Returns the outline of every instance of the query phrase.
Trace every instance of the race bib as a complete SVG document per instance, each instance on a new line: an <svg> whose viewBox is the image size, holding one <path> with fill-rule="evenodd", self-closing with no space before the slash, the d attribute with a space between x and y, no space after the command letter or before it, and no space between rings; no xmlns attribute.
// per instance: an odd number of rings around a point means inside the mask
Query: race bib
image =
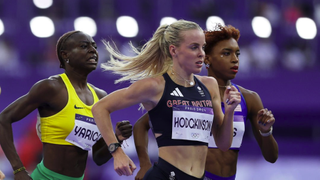
<svg viewBox="0 0 320 180"><path fill-rule="evenodd" d="M184 105L176 105L171 109L173 109L172 130L172 139L186 140L197 141L208 143L212 126L214 113L213 115L213 109L208 107L182 106Z"/></svg>
<svg viewBox="0 0 320 180"><path fill-rule="evenodd" d="M245 131L245 127L244 118L242 115L234 115L234 119L233 126L234 126L233 139L232 144L230 148L236 149L240 148L241 144L242 144L243 136ZM209 141L209 148L217 148L217 146L215 142L212 134L209 135L211 135Z"/></svg>
<svg viewBox="0 0 320 180"><path fill-rule="evenodd" d="M93 145L101 138L101 134L99 131L93 118L82 115L76 114L75 119L75 125L72 131L67 137L65 140L79 147L84 150L88 150L87 151L91 150Z"/></svg>

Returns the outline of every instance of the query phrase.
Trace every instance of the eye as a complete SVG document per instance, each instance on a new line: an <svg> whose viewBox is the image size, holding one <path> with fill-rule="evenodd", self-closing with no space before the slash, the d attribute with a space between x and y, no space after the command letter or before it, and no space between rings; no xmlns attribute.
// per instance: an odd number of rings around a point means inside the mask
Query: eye
<svg viewBox="0 0 320 180"><path fill-rule="evenodd" d="M192 46L191 49L194 50L198 48L198 46Z"/></svg>
<svg viewBox="0 0 320 180"><path fill-rule="evenodd" d="M87 45L81 45L80 47L84 49L85 48L87 48Z"/></svg>
<svg viewBox="0 0 320 180"><path fill-rule="evenodd" d="M238 58L240 56L240 52L237 52L236 55Z"/></svg>
<svg viewBox="0 0 320 180"><path fill-rule="evenodd" d="M224 57L225 56L229 56L230 54L230 52L223 52Z"/></svg>

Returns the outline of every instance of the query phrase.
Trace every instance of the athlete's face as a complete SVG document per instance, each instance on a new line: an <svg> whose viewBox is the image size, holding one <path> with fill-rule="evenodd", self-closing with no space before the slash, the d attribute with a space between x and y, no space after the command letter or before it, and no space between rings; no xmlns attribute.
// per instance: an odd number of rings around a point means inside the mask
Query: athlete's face
<svg viewBox="0 0 320 180"><path fill-rule="evenodd" d="M201 70L203 63L205 54L204 50L205 44L205 36L203 32L197 29L193 29L195 30L189 30L181 32L180 35L182 39L179 46L170 46L170 48L174 62L175 61L174 63L178 65L188 73L199 73Z"/></svg>
<svg viewBox="0 0 320 180"><path fill-rule="evenodd" d="M95 42L92 37L86 34L80 32L73 35L68 39L66 43L67 43L66 48L67 46L67 54L69 61L70 66L74 68L75 69L87 71L91 71L96 69L98 62L98 55L97 46Z"/></svg>
<svg viewBox="0 0 320 180"><path fill-rule="evenodd" d="M209 75L213 76L218 79L227 80L229 80L234 79L238 71L240 50L237 42L235 39L231 38L232 39L224 40L219 42L212 48L211 53L206 55L205 62L206 64L210 64L210 66L208 70Z"/></svg>

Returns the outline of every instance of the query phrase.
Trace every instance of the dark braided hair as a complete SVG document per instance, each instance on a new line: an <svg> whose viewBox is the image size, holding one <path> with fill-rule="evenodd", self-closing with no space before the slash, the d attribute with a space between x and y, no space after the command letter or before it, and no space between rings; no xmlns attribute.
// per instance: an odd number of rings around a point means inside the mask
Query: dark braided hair
<svg viewBox="0 0 320 180"><path fill-rule="evenodd" d="M61 54L60 54L63 49L64 51L66 47L65 46L64 47L65 43L69 37L76 33L81 32L79 31L70 31L66 33L61 36L58 40L56 46L56 50L58 58L60 62L60 68L65 68L65 61L61 56Z"/></svg>

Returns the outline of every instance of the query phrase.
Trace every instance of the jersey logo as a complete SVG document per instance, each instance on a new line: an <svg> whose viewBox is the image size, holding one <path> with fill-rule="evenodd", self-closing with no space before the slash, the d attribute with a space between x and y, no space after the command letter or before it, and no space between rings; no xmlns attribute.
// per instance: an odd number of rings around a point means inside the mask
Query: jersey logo
<svg viewBox="0 0 320 180"><path fill-rule="evenodd" d="M234 111L237 112L242 112L242 108L240 104L238 104Z"/></svg>
<svg viewBox="0 0 320 180"><path fill-rule="evenodd" d="M184 97L180 90L176 87L174 91L173 89L173 92L169 94L173 96Z"/></svg>
<svg viewBox="0 0 320 180"><path fill-rule="evenodd" d="M77 107L75 104L74 107L76 109L84 109L84 107Z"/></svg>
<svg viewBox="0 0 320 180"><path fill-rule="evenodd" d="M201 89L202 88L198 86L197 88L199 93L201 96L202 97L204 97L205 96L204 91Z"/></svg>

